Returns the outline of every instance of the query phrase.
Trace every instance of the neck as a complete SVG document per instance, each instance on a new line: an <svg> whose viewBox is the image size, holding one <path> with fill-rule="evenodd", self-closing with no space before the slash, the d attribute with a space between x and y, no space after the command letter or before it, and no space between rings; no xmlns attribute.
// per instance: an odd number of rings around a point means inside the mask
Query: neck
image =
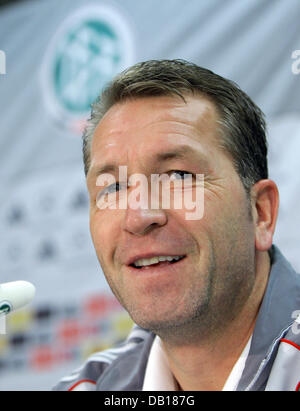
<svg viewBox="0 0 300 411"><path fill-rule="evenodd" d="M251 293L239 315L234 318L231 322L224 327L220 326L218 331L214 334L209 334L207 338L203 338L203 334L198 340L194 339L183 344L175 344L173 340L163 339L163 346L168 358L170 368L177 382L180 389L185 391L192 390L203 390L218 391L222 389L234 365L243 351L249 339L253 332L260 305L266 288L270 266L270 261L267 253L258 252L257 256L256 277Z"/></svg>

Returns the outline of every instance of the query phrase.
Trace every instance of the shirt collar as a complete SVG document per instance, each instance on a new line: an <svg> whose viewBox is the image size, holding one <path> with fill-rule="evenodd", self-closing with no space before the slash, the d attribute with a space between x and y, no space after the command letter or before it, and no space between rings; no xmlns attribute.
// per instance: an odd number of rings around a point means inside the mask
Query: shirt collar
<svg viewBox="0 0 300 411"><path fill-rule="evenodd" d="M144 382L143 387L143 391L176 391L176 382L170 369L167 357L163 349L161 340L157 335L153 342L149 356L147 364Z"/></svg>
<svg viewBox="0 0 300 411"><path fill-rule="evenodd" d="M157 336L156 336L150 351L142 391L177 391L177 383L169 367L168 359L162 346L161 339ZM250 337L241 355L235 364L223 388L223 391L235 391L241 377L249 350L251 341L251 337Z"/></svg>

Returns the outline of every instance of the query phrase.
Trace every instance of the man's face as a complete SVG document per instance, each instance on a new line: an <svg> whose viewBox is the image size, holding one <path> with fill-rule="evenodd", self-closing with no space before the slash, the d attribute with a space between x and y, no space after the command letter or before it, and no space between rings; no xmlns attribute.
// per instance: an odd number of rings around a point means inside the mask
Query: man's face
<svg viewBox="0 0 300 411"><path fill-rule="evenodd" d="M186 97L186 101L173 97L149 97L124 102L113 106L106 114L95 130L91 150L91 164L87 179L90 201L90 229L97 255L111 289L136 323L143 327L162 332L197 322L206 330L222 319L233 317L241 308L251 292L255 277L255 243L254 224L249 214L249 205L247 196L229 155L220 148L220 134L216 109L209 100L201 97ZM181 178L185 173L204 175L204 216L198 220L186 220L186 208L154 209L131 208L123 209L98 209L96 202L101 187L97 187L97 170L104 169L114 175L118 183L119 166L127 166L128 174L141 173L146 176L150 184L152 174L166 173L176 179ZM163 261L139 268L133 265L137 261L155 256L184 257L175 262ZM196 185L189 189L195 194ZM128 187L127 192L133 189Z"/></svg>

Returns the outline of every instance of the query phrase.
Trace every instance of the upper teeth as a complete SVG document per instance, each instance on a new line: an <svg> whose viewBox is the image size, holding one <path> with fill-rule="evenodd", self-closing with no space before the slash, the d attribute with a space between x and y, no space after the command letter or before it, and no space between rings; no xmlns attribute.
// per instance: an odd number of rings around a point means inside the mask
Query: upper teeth
<svg viewBox="0 0 300 411"><path fill-rule="evenodd" d="M158 263L164 261L171 261L176 260L176 261L183 257L184 256L155 256L157 257L139 259L134 262L134 266L146 266Z"/></svg>

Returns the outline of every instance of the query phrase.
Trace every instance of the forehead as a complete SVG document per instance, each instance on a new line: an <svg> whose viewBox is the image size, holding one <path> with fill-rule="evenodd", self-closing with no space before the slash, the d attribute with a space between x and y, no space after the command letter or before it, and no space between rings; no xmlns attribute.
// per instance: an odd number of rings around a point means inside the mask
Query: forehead
<svg viewBox="0 0 300 411"><path fill-rule="evenodd" d="M107 155L113 155L116 149L133 146L142 149L167 149L169 144L190 144L199 148L206 146L215 147L219 144L218 132L219 126L217 122L219 117L215 106L209 99L201 97L186 97L184 102L180 97L149 97L130 100L114 105L104 116L96 128L93 137L91 149L91 163L100 161Z"/></svg>
<svg viewBox="0 0 300 411"><path fill-rule="evenodd" d="M181 97L165 96L158 97L146 97L129 100L113 105L105 114L95 130L94 136L99 136L104 132L106 136L112 136L115 134L119 134L127 130L158 126L171 128L182 125L195 127L199 128L199 131L216 126L216 121L218 116L215 104L206 97L198 96L186 96L184 101Z"/></svg>

